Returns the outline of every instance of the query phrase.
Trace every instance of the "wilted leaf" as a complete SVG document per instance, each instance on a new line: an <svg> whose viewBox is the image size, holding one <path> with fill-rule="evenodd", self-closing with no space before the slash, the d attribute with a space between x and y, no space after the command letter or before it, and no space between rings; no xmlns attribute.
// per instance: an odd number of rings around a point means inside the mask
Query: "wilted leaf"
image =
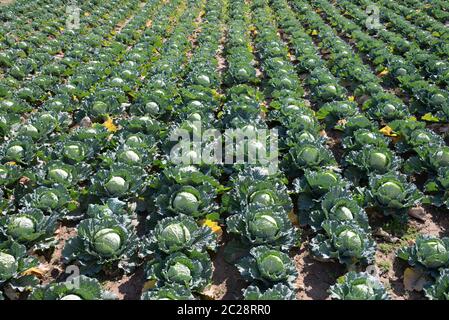
<svg viewBox="0 0 449 320"><path fill-rule="evenodd" d="M214 287L215 286L210 285L204 289L200 294L202 298L202 299L207 300L215 300Z"/></svg>
<svg viewBox="0 0 449 320"><path fill-rule="evenodd" d="M33 268L28 269L22 272L22 275L25 276L32 275L36 276L40 278L44 275L45 272L37 268L33 267Z"/></svg>
<svg viewBox="0 0 449 320"><path fill-rule="evenodd" d="M415 207L409 209L408 213L410 216L423 222L425 221L425 217L426 213L424 209L425 208L419 207Z"/></svg>
<svg viewBox="0 0 449 320"><path fill-rule="evenodd" d="M397 137L398 135L394 133L393 134L393 129L391 127L387 126L386 126L379 130L379 131L385 135L391 137Z"/></svg>
<svg viewBox="0 0 449 320"><path fill-rule="evenodd" d="M213 221L209 219L206 219L201 222L202 226L204 226L209 227L212 231L218 235L220 235L223 233L222 229L218 224L216 221Z"/></svg>
<svg viewBox="0 0 449 320"><path fill-rule="evenodd" d="M154 288L156 284L156 280L150 280L144 283L143 291L147 291Z"/></svg>
<svg viewBox="0 0 449 320"><path fill-rule="evenodd" d="M294 226L299 226L299 221L297 216L293 211L293 210L288 213L288 217Z"/></svg>
<svg viewBox="0 0 449 320"><path fill-rule="evenodd" d="M425 114L425 115L421 117L421 120L432 122L439 122L439 118L438 118L434 116L430 113L429 113Z"/></svg>
<svg viewBox="0 0 449 320"><path fill-rule="evenodd" d="M385 76L389 74L389 70L387 69L385 69L379 73L378 76L381 77Z"/></svg>
<svg viewBox="0 0 449 320"><path fill-rule="evenodd" d="M108 118L103 124L104 127L110 132L116 132L118 129L115 125L112 118L108 117Z"/></svg>
<svg viewBox="0 0 449 320"><path fill-rule="evenodd" d="M404 281L403 279L404 286L407 291L422 291L427 282L425 275L422 271L412 268L407 268L404 272Z"/></svg>

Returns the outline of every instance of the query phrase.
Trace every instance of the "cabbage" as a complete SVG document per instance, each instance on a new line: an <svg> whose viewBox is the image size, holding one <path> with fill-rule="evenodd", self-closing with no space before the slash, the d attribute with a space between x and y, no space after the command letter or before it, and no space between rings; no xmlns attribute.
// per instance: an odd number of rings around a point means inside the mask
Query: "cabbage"
<svg viewBox="0 0 449 320"><path fill-rule="evenodd" d="M449 253L447 249L442 241L438 239L433 239L425 241L419 243L417 252L422 262L426 267L433 268L437 268L442 266L448 263L449 259Z"/></svg>
<svg viewBox="0 0 449 320"><path fill-rule="evenodd" d="M301 143L310 142L314 142L316 140L314 136L311 133L307 132L302 132L298 137L298 142Z"/></svg>
<svg viewBox="0 0 449 320"><path fill-rule="evenodd" d="M3 252L0 252L0 280L5 280L14 276L18 269L18 264L14 256L11 255Z"/></svg>
<svg viewBox="0 0 449 320"><path fill-rule="evenodd" d="M404 197L405 197L404 191L400 184L396 182L392 181L389 181L384 183L379 187L378 192L378 196L380 201L387 203L392 199L398 199L398 200Z"/></svg>
<svg viewBox="0 0 449 320"><path fill-rule="evenodd" d="M273 278L275 279L281 276L282 276L285 271L284 266L284 264L281 258L277 255L272 254L266 256L261 260L259 264L259 268L261 272L265 277L269 278Z"/></svg>
<svg viewBox="0 0 449 320"><path fill-rule="evenodd" d="M0 179L7 179L8 175L8 170L4 169L5 168L0 168Z"/></svg>
<svg viewBox="0 0 449 320"><path fill-rule="evenodd" d="M149 113L153 115L154 115L158 114L160 109L158 104L155 102L148 102L145 106L145 110Z"/></svg>
<svg viewBox="0 0 449 320"><path fill-rule="evenodd" d="M351 220L354 218L352 213L350 209L344 206L340 206L342 207L338 207L335 211L335 216L337 219L342 221L347 220Z"/></svg>
<svg viewBox="0 0 449 320"><path fill-rule="evenodd" d="M431 138L427 132L421 132L415 136L416 143L417 142L422 143L426 143L431 141Z"/></svg>
<svg viewBox="0 0 449 320"><path fill-rule="evenodd" d="M312 147L307 147L303 149L300 155L301 159L307 164L312 164L316 162L319 158L319 150L316 149L318 148Z"/></svg>
<svg viewBox="0 0 449 320"><path fill-rule="evenodd" d="M136 147L141 146L139 145L143 143L143 141L139 136L135 135L132 135L128 137L126 141L126 145L133 147Z"/></svg>
<svg viewBox="0 0 449 320"><path fill-rule="evenodd" d="M106 103L101 101L98 101L94 103L92 107L92 112L93 110L94 114L98 116L99 115L107 114L109 109L107 104Z"/></svg>
<svg viewBox="0 0 449 320"><path fill-rule="evenodd" d="M7 149L6 156L9 159L16 160L20 160L23 158L24 154L24 149L23 147L19 145L14 145L16 146L12 146Z"/></svg>
<svg viewBox="0 0 449 320"><path fill-rule="evenodd" d="M449 151L445 149L439 151L435 154L436 160L439 166L443 167L448 166L449 166Z"/></svg>
<svg viewBox="0 0 449 320"><path fill-rule="evenodd" d="M99 231L95 234L94 245L97 252L103 256L107 257L112 256L120 250L121 244L121 239L119 234L113 229L106 228Z"/></svg>
<svg viewBox="0 0 449 320"><path fill-rule="evenodd" d="M190 282L192 278L191 272L189 268L185 265L181 263L177 262L175 264L169 267L167 274L167 276L171 281L182 284L186 284Z"/></svg>
<svg viewBox="0 0 449 320"><path fill-rule="evenodd" d="M274 200L269 192L263 191L256 191L258 192L253 193L250 198L250 202L256 204L267 206L268 206L274 203Z"/></svg>
<svg viewBox="0 0 449 320"><path fill-rule="evenodd" d="M372 296L374 295L374 291L372 287L371 287L366 284L357 284L359 285L354 285L351 289L350 296L349 294L350 299L348 300L367 300Z"/></svg>
<svg viewBox="0 0 449 320"><path fill-rule="evenodd" d="M317 186L321 188L326 189L330 186L331 186L337 183L338 182L336 174L335 174L331 172L319 172L317 176L316 183L317 181Z"/></svg>
<svg viewBox="0 0 449 320"><path fill-rule="evenodd" d="M58 181L65 181L69 179L69 174L66 170L58 168L57 168L49 170L48 176L51 180Z"/></svg>
<svg viewBox="0 0 449 320"><path fill-rule="evenodd" d="M124 162L127 163L131 164L134 163L138 163L141 161L140 156L134 151L132 150L128 150L123 152L119 155L119 159Z"/></svg>
<svg viewBox="0 0 449 320"><path fill-rule="evenodd" d="M61 298L59 299L61 300L83 300L82 298L77 295L73 294L70 294L65 296Z"/></svg>
<svg viewBox="0 0 449 320"><path fill-rule="evenodd" d="M118 194L116 195L122 194L128 191L129 185L123 178L118 176L114 176L105 184L106 190L112 194Z"/></svg>
<svg viewBox="0 0 449 320"><path fill-rule="evenodd" d="M30 124L25 124L27 125L24 125L20 128L19 133L22 135L31 137L35 138L38 137L39 133L37 128Z"/></svg>
<svg viewBox="0 0 449 320"><path fill-rule="evenodd" d="M50 191L45 191L47 192L43 192L39 197L39 206L42 208L49 208L53 209L56 207L57 207L59 201L58 197L55 193Z"/></svg>
<svg viewBox="0 0 449 320"><path fill-rule="evenodd" d="M374 133L370 132L361 132L358 136L360 143L365 144L371 144L375 142L376 140L376 136Z"/></svg>
<svg viewBox="0 0 449 320"><path fill-rule="evenodd" d="M190 214L197 212L199 207L199 201L195 195L189 192L178 192L173 200L173 206L177 211L185 213Z"/></svg>
<svg viewBox="0 0 449 320"><path fill-rule="evenodd" d="M179 246L190 241L191 237L190 231L189 231L187 227L180 223L172 223L165 227L162 231L160 235L161 237L165 242L168 247Z"/></svg>
<svg viewBox="0 0 449 320"><path fill-rule="evenodd" d="M362 240L358 234L352 230L346 229L341 232L338 236L337 241L337 246L344 250L355 251L359 251L362 247Z"/></svg>
<svg viewBox="0 0 449 320"><path fill-rule="evenodd" d="M396 111L396 107L394 105L390 104L386 104L384 107L384 112L388 114L391 114L395 112Z"/></svg>
<svg viewBox="0 0 449 320"><path fill-rule="evenodd" d="M381 171L382 170L388 165L388 159L386 155L384 153L380 152L372 152L370 155L369 163L370 165L373 169Z"/></svg>
<svg viewBox="0 0 449 320"><path fill-rule="evenodd" d="M69 144L65 146L63 152L66 157L73 160L77 160L83 158L84 156L84 151L82 147L76 144Z"/></svg>
<svg viewBox="0 0 449 320"><path fill-rule="evenodd" d="M365 272L358 273L351 271L346 274L342 277L338 279L337 283L329 288L330 298L342 300L388 300L389 297L383 285L379 280L379 279Z"/></svg>
<svg viewBox="0 0 449 320"><path fill-rule="evenodd" d="M201 75L197 77L197 83L203 86L207 86L206 87L210 85L210 80L208 76L204 75Z"/></svg>
<svg viewBox="0 0 449 320"><path fill-rule="evenodd" d="M12 217L10 222L8 226L8 232L13 238L18 239L22 237L26 236L35 232L35 224L32 219L29 218L24 216L19 216L15 217Z"/></svg>
<svg viewBox="0 0 449 320"><path fill-rule="evenodd" d="M276 234L277 234L279 230L279 225L278 227L276 220L272 216L266 215L262 215L257 217L256 217L254 221L249 221L249 231L257 237L259 238L266 239L274 238Z"/></svg>

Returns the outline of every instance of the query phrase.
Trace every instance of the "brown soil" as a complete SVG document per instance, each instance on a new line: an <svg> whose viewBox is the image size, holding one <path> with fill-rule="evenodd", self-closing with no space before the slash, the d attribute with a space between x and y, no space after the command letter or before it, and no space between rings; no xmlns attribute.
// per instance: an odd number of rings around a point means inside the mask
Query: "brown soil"
<svg viewBox="0 0 449 320"><path fill-rule="evenodd" d="M325 300L328 296L327 291L329 287L335 283L338 277L344 274L344 268L337 263L321 262L313 259L307 247L307 243L304 243L299 251L294 257L296 267L300 276L298 278L296 282L298 290L297 299L302 300Z"/></svg>

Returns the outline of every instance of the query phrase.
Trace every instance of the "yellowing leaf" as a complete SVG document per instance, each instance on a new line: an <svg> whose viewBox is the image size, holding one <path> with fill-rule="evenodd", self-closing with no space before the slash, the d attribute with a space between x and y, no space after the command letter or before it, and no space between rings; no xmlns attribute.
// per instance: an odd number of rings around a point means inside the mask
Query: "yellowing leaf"
<svg viewBox="0 0 449 320"><path fill-rule="evenodd" d="M404 288L408 291L422 291L423 288L427 282L427 280L424 273L423 272L416 269L411 268L407 268L404 272L404 279L403 277Z"/></svg>
<svg viewBox="0 0 449 320"><path fill-rule="evenodd" d="M144 283L143 291L147 291L154 288L156 284L157 281L155 280L150 280Z"/></svg>
<svg viewBox="0 0 449 320"><path fill-rule="evenodd" d="M215 99L220 99L224 96L221 94L216 90L212 90L212 94Z"/></svg>
<svg viewBox="0 0 449 320"><path fill-rule="evenodd" d="M84 15L84 16L88 17L86 16L90 16L90 13L89 12L85 12Z"/></svg>
<svg viewBox="0 0 449 320"><path fill-rule="evenodd" d="M355 97L353 96L349 96L348 98L348 102L349 101L353 102L355 99Z"/></svg>
<svg viewBox="0 0 449 320"><path fill-rule="evenodd" d="M432 122L439 122L439 118L438 118L434 116L430 113L429 113L425 114L425 115L421 117L421 120Z"/></svg>
<svg viewBox="0 0 449 320"><path fill-rule="evenodd" d="M17 163L13 161L11 161L9 162L4 163L7 165L13 166L17 165Z"/></svg>
<svg viewBox="0 0 449 320"><path fill-rule="evenodd" d="M379 77L382 77L388 74L389 74L389 70L387 68L385 69L378 74Z"/></svg>
<svg viewBox="0 0 449 320"><path fill-rule="evenodd" d="M209 227L212 231L218 235L221 235L223 231L222 230L222 229L218 224L216 221L213 221L209 219L204 219L206 220L202 220L202 226L204 226Z"/></svg>
<svg viewBox="0 0 449 320"><path fill-rule="evenodd" d="M288 217L292 223L293 225L298 226L299 226L299 221L297 216L293 211L293 210L288 213Z"/></svg>
<svg viewBox="0 0 449 320"><path fill-rule="evenodd" d="M39 277L39 278L43 276L44 274L45 273L41 270L37 268L31 268L26 270L21 273L24 276L33 275Z"/></svg>
<svg viewBox="0 0 449 320"><path fill-rule="evenodd" d="M116 132L118 129L113 122L113 119L109 117L108 118L103 124L104 127L110 132Z"/></svg>
<svg viewBox="0 0 449 320"><path fill-rule="evenodd" d="M379 130L379 131L385 135L391 137L397 137L398 135L394 133L393 132L392 128L388 126L386 126Z"/></svg>
<svg viewBox="0 0 449 320"><path fill-rule="evenodd" d="M318 31L317 30L313 30L311 34L311 35L315 36L318 35Z"/></svg>

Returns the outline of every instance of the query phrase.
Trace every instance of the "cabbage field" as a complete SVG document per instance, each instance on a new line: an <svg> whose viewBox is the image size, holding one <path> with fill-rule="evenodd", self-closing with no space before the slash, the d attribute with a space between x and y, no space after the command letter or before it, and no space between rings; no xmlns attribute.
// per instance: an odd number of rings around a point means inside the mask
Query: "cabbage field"
<svg viewBox="0 0 449 320"><path fill-rule="evenodd" d="M0 1L0 300L95 300L100 299L169 300L404 300L449 300L449 2L444 0L101 0L83 1L49 0Z"/></svg>

